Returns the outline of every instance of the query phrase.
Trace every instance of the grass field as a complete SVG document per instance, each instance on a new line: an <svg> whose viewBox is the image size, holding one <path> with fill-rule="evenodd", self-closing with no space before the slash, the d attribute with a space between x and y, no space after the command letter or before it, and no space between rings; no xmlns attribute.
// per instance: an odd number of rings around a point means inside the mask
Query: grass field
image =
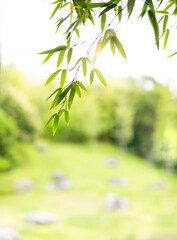
<svg viewBox="0 0 177 240"><path fill-rule="evenodd" d="M0 174L0 227L4 226L13 228L18 231L24 240L55 240L59 239L66 240L177 240L177 177L169 175L162 170L156 169L148 163L130 154L124 154L118 151L115 147L105 144L88 144L84 145L74 144L53 144L49 143L47 151L43 152L38 151L31 145L22 146L22 153L25 157L25 164L6 174ZM63 170L71 180L73 185L70 189L47 192L44 185L50 180L51 174L56 170ZM129 210L121 210L109 211L104 208L104 195L110 192L113 192L120 196L127 197L130 201L130 206ZM27 214L32 211L42 211L54 213L57 217L58 221L50 225L34 225L27 223L26 218ZM34 188L23 194L15 194L12 190L12 182L19 178L31 178L35 183ZM129 178L130 184L127 186L122 186L118 187L112 186L107 183L108 178L122 176ZM119 164L113 168L106 166L105 161L108 156L118 156L120 160ZM165 184L164 188L153 190L146 187L154 183L160 179L165 179Z"/></svg>

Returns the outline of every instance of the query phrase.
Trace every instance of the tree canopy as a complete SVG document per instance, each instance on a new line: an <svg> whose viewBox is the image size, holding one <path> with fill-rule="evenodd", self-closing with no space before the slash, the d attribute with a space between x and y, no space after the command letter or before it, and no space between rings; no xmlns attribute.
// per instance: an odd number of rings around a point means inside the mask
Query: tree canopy
<svg viewBox="0 0 177 240"><path fill-rule="evenodd" d="M46 55L43 63L47 62L54 54L58 54L57 63L57 70L49 76L45 84L46 87L49 84L58 76L60 76L60 87L55 90L46 100L53 98L50 109L56 109L56 112L51 116L46 125L52 123L53 127L53 133L54 135L58 127L60 118L64 116L66 123L69 124L69 113L76 94L81 98L82 91L88 91L83 83L83 82L78 79L78 74L82 71L85 78L89 75L90 84L92 84L95 77L99 79L102 84L106 87L107 86L106 79L96 65L96 61L97 57L107 44L109 43L112 54L115 55L115 51L118 51L125 60L127 59L123 45L118 36L118 30L112 27L113 22L117 21L120 25L122 22L122 16L126 16L129 20L136 7L136 4L140 4L140 1L132 0L112 0L108 1L74 0L57 0L57 1L50 3L55 6L50 18L57 18L56 25L56 33L61 30L61 25L64 25L64 30L65 42L57 46L52 49L46 50L40 53ZM158 49L162 46L164 50L167 44L171 28L172 28L171 21L177 16L177 0L171 0L167 1L161 0L145 0L141 2L141 10L137 16L137 18L141 19L147 16L152 27L154 35L155 43ZM74 64L71 60L74 52L79 44L80 32L87 28L90 21L94 28L96 22L100 21L100 30L92 40L86 51L80 51L81 55L77 61ZM72 72L72 78L67 80L69 72ZM175 52L168 57L170 57L177 54L177 52ZM74 42L76 37L77 35L78 41ZM64 58L66 58L66 64L64 64Z"/></svg>

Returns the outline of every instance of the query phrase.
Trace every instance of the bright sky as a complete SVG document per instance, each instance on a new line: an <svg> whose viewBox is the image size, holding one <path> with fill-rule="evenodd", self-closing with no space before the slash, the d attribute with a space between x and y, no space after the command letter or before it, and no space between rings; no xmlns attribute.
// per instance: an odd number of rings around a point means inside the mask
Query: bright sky
<svg viewBox="0 0 177 240"><path fill-rule="evenodd" d="M3 64L7 64L14 63L24 75L31 79L44 79L54 71L56 70L56 63L52 62L40 66L45 56L37 55L38 52L55 47L61 44L59 35L55 35L56 28L54 22L48 20L54 7L49 3L52 1L46 0L0 0L0 33L1 51ZM97 64L100 69L105 73L116 75L120 77L126 77L128 76L139 77L143 75L147 75L155 77L159 82L170 82L171 87L177 87L177 55L171 58L165 58L170 54L177 51L177 32L173 31L173 36L170 38L165 51L157 51L154 41L153 31L149 23L145 20L137 19L137 13L128 20L124 21L125 24L117 25L118 36L126 51L128 61L127 62L117 53L114 59L112 56L108 46L98 59ZM90 37L90 31L84 33L85 38ZM83 51L81 45L78 52Z"/></svg>

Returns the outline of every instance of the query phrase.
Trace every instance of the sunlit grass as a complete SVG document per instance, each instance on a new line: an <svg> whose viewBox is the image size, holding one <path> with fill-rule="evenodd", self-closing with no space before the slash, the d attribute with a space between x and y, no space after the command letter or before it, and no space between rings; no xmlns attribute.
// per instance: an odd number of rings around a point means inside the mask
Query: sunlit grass
<svg viewBox="0 0 177 240"><path fill-rule="evenodd" d="M92 239L101 240L142 240L147 239L158 240L177 239L177 233L176 229L177 223L177 178L167 174L162 170L156 169L148 163L130 154L124 154L118 151L115 147L105 144L67 144L49 144L48 149L44 152L39 152L32 146L28 145L22 146L22 150L26 152L25 164L11 172L5 174L1 174L0 178L1 184L0 189L1 193L0 200L0 226L8 226L17 229L25 240L41 240L62 239L66 240L81 239L88 240ZM72 181L72 188L67 190L61 190L53 192L46 192L45 186L54 170L63 170ZM129 197L131 205L128 211L118 210L111 212L104 209L104 195L109 192L113 192L120 196ZM51 212L57 216L58 222L54 224L45 226L33 225L28 224L25 219L28 212L37 210ZM12 190L12 182L17 178L33 178L36 187L21 195L14 194ZM126 176L130 181L130 185L123 187L115 187L108 185L107 180L111 177L117 176ZM120 162L116 167L112 168L108 167L105 163L107 156L119 156ZM153 183L162 178L166 181L165 185L162 189L154 190L148 189L148 185ZM6 187L10 190L5 192Z"/></svg>

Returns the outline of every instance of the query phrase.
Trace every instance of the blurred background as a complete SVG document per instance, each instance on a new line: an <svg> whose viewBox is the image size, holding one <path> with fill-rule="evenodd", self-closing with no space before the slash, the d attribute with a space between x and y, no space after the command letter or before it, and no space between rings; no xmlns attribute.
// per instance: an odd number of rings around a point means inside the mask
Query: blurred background
<svg viewBox="0 0 177 240"><path fill-rule="evenodd" d="M69 239L126 240L177 240L177 118L176 57L168 59L166 57L175 50L176 32L170 40L166 52L157 51L155 45L151 28L144 29L145 22L138 21L133 15L131 25L125 20L120 29L120 34L127 53L128 62L121 59L119 55L113 58L108 47L98 60L97 64L107 77L108 89L96 82L90 87L87 81L83 79L89 92L82 93L82 99L76 98L71 111L70 122L68 126L62 120L54 137L51 126L43 128L51 113L49 109L50 103L44 100L56 89L57 81L44 88L45 81L55 68L52 62L42 66L43 57L37 55L38 52L55 47L60 38L55 34L55 25L48 20L53 9L49 1L0 0L0 240L22 239L29 240ZM83 33L83 38L88 38L87 33Z"/></svg>

